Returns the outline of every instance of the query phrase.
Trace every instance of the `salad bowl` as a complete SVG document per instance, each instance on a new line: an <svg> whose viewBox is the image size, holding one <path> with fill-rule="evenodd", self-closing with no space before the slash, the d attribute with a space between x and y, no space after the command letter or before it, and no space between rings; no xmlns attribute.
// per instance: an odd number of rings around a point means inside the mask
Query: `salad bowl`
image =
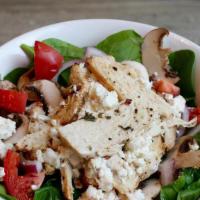
<svg viewBox="0 0 200 200"><path fill-rule="evenodd" d="M0 47L0 159L0 198L22 200L58 199L81 200L151 200L160 197L161 200L184 200L188 198L196 200L200 195L200 131L200 46L185 38L162 28L136 22L107 19L89 19L63 22L43 27L24 34L11 40Z"/></svg>

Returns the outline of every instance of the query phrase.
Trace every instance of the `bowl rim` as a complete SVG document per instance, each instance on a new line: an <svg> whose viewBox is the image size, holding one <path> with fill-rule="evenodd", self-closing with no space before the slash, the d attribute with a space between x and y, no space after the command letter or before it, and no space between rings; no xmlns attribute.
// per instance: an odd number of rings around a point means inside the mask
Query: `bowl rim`
<svg viewBox="0 0 200 200"><path fill-rule="evenodd" d="M20 39L36 32L42 31L51 27L52 28L58 26L62 24L73 23L78 23L83 22L81 23L92 21L96 21L97 23L101 21L111 22L126 23L131 23L139 26L143 26L149 28L149 29L158 28L158 26L155 26L153 25L140 22L133 21L127 20L103 18L98 18L94 19L77 19L65 21L63 21L56 23L51 24L43 26L37 28L24 33L19 35L4 43L0 46L0 50L1 49L8 45L14 41ZM173 36L185 41L187 43L191 43L189 44L200 50L200 45L197 44L191 40L183 36L169 30L170 34L174 35Z"/></svg>

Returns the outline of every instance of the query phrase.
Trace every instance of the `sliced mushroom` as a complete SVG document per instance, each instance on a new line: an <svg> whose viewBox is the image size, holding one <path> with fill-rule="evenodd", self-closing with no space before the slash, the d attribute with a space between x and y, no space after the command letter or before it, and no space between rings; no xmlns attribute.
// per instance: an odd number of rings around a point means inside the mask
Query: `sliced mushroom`
<svg viewBox="0 0 200 200"><path fill-rule="evenodd" d="M73 200L73 193L74 189L72 183L72 170L68 162L67 162L63 163L63 164L61 168L61 175L62 179L61 180L62 186L62 190L66 198L66 199L71 200Z"/></svg>
<svg viewBox="0 0 200 200"><path fill-rule="evenodd" d="M174 154L173 152L173 156L175 163L175 168L179 169L180 168L186 168L190 167L199 168L200 166L200 150L196 151L190 151L188 145L189 147L189 143L193 141L193 137L189 135L181 137L177 145L176 146Z"/></svg>
<svg viewBox="0 0 200 200"><path fill-rule="evenodd" d="M44 110L46 113L51 115L56 112L60 105L63 100L63 99L60 92L55 83L52 82L47 80L36 80L38 81L34 81L27 85L26 88L27 90L32 92L36 94L35 95L39 97L40 101L42 101Z"/></svg>
<svg viewBox="0 0 200 200"><path fill-rule="evenodd" d="M27 90L26 86L29 84L33 81L34 81L34 69L32 68L29 70L20 77L18 81L17 86L19 90L26 91L28 95L28 100L31 101L38 101L39 99L37 95L34 91L28 90Z"/></svg>
<svg viewBox="0 0 200 200"><path fill-rule="evenodd" d="M165 36L169 34L168 30L164 28L159 28L151 31L144 37L144 41L142 47L142 61L145 67L146 67L148 71L150 76L154 74L155 72L158 73L158 76L160 79L167 80L173 83L176 83L179 79L170 72L168 64L168 56L170 52L170 50L168 49L164 49L160 46L162 46L162 41L164 37Z"/></svg>
<svg viewBox="0 0 200 200"><path fill-rule="evenodd" d="M9 143L15 144L26 135L28 131L29 121L27 117L28 116L23 115L19 115L21 122L20 126L19 126L14 134L4 142Z"/></svg>
<svg viewBox="0 0 200 200"><path fill-rule="evenodd" d="M151 179L147 181L146 180L144 188L142 190L145 195L145 199L147 200L151 200L156 197L159 193L161 188L161 184L160 184L159 180L153 179Z"/></svg>
<svg viewBox="0 0 200 200"><path fill-rule="evenodd" d="M11 82L7 80L3 80L1 81L0 82L0 89L12 90L16 90L16 85L15 85Z"/></svg>
<svg viewBox="0 0 200 200"><path fill-rule="evenodd" d="M187 136L180 137L177 144L175 146L172 150L168 155L166 160L160 165L161 179L162 184L168 183L172 181L173 180L173 176L176 170L176 169L192 167L196 168L200 167L200 150L194 151L190 151L189 144L189 143L193 142L194 138L190 135L185 135ZM167 175L167 179L166 176L164 174L167 172L165 171L168 171Z"/></svg>

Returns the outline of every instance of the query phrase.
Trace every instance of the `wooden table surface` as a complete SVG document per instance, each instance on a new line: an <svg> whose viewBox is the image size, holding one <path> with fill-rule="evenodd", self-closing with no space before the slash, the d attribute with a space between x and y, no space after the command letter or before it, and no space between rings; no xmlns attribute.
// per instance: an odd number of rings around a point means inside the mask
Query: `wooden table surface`
<svg viewBox="0 0 200 200"><path fill-rule="evenodd" d="M0 0L0 45L18 35L36 28L53 23L75 19L90 18L110 18L130 20L152 24L158 26L163 26L200 44L200 0Z"/></svg>

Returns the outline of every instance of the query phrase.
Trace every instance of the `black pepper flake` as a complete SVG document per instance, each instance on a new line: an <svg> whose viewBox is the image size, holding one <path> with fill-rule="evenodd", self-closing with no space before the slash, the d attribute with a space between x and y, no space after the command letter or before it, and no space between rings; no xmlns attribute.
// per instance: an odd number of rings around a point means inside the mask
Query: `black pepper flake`
<svg viewBox="0 0 200 200"><path fill-rule="evenodd" d="M130 105L132 101L132 99L126 99L124 104L126 105Z"/></svg>
<svg viewBox="0 0 200 200"><path fill-rule="evenodd" d="M137 108L134 110L135 114L137 114L138 113L138 109Z"/></svg>
<svg viewBox="0 0 200 200"><path fill-rule="evenodd" d="M83 118L84 120L89 121L94 121L92 122L96 121L96 118L90 113L86 112L84 117Z"/></svg>
<svg viewBox="0 0 200 200"><path fill-rule="evenodd" d="M119 113L120 112L119 109L115 109L114 111L115 113Z"/></svg>
<svg viewBox="0 0 200 200"><path fill-rule="evenodd" d="M132 73L128 72L128 75L131 76L131 74Z"/></svg>
<svg viewBox="0 0 200 200"><path fill-rule="evenodd" d="M88 148L91 152L92 150L92 146L88 146Z"/></svg>
<svg viewBox="0 0 200 200"><path fill-rule="evenodd" d="M112 67L114 71L117 71L118 70L117 67L114 66Z"/></svg>
<svg viewBox="0 0 200 200"><path fill-rule="evenodd" d="M111 141L112 139L113 138L109 138L107 139Z"/></svg>
<svg viewBox="0 0 200 200"><path fill-rule="evenodd" d="M140 98L140 96L137 97Z"/></svg>
<svg viewBox="0 0 200 200"><path fill-rule="evenodd" d="M149 108L150 111L153 111L153 108Z"/></svg>
<svg viewBox="0 0 200 200"><path fill-rule="evenodd" d="M134 129L131 127L130 126L124 127L120 125L118 127L125 131L129 130L133 131Z"/></svg>
<svg viewBox="0 0 200 200"><path fill-rule="evenodd" d="M110 120L111 118L111 116L105 116L106 119Z"/></svg>

